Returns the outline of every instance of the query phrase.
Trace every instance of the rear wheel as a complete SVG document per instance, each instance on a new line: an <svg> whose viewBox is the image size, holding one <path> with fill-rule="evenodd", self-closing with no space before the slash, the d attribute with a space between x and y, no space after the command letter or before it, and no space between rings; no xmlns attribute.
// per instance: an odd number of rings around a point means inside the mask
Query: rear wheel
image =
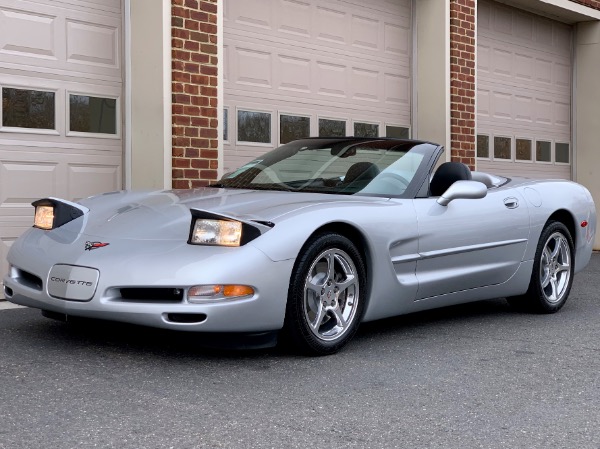
<svg viewBox="0 0 600 449"><path fill-rule="evenodd" d="M284 331L290 342L301 352L311 355L327 355L337 352L350 340L357 330L363 314L365 303L366 279L364 263L356 246L346 237L333 233L327 233L316 236L305 245L297 261L291 276Z"/></svg>
<svg viewBox="0 0 600 449"><path fill-rule="evenodd" d="M508 299L509 303L516 308L539 313L553 313L559 310L567 300L572 284L574 266L573 262L574 248L572 238L569 231L563 223L550 221L542 231L536 252L529 288L525 295Z"/></svg>

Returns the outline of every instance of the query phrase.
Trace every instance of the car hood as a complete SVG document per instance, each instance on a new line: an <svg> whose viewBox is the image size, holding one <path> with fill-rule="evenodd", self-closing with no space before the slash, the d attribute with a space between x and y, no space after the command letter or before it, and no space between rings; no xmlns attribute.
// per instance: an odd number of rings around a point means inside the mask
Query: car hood
<svg viewBox="0 0 600 449"><path fill-rule="evenodd" d="M190 209L196 209L248 221L276 222L285 216L304 208L341 203L353 204L377 201L382 199L359 196L331 195L326 194L208 188L149 192L122 191L104 194L83 200L79 203L91 210L83 218L83 228L78 231L90 236L122 238L173 240L187 239L190 231L191 219Z"/></svg>

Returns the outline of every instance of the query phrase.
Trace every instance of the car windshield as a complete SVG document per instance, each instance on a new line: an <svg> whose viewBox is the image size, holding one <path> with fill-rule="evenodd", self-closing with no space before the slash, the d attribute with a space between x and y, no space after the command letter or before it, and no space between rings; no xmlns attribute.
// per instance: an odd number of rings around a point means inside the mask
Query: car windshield
<svg viewBox="0 0 600 449"><path fill-rule="evenodd" d="M429 159L433 145L413 141L385 139L348 139L308 139L291 142L276 149L246 164L235 171L226 175L222 180L211 186L218 187L263 190L277 190L356 195L399 196L403 194Z"/></svg>

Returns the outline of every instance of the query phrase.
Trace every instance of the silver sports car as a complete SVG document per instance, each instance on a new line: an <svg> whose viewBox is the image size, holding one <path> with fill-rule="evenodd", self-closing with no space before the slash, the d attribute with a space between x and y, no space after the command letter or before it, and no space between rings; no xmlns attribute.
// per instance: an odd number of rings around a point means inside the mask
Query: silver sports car
<svg viewBox="0 0 600 449"><path fill-rule="evenodd" d="M436 144L411 140L348 137L307 139L291 142L247 164L211 186L202 189L149 192L118 191L89 198L77 203L51 198L35 201L35 225L13 244L8 256L10 270L4 281L5 297L14 303L41 309L46 316L90 317L186 331L254 335L277 334L305 354L334 354L352 338L361 322L470 301L506 297L512 306L543 313L555 312L565 305L575 274L584 268L590 259L596 226L595 206L587 188L572 182L513 179L472 171L462 163L448 162L435 166L444 149Z"/></svg>

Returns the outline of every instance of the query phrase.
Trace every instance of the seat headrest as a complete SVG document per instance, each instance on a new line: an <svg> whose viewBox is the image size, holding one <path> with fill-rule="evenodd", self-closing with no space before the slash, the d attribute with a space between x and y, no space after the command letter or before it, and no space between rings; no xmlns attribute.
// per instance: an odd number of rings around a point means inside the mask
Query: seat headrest
<svg viewBox="0 0 600 449"><path fill-rule="evenodd" d="M430 183L430 192L432 196L440 196L455 182L461 180L471 180L472 178L470 168L461 162L445 162L438 167Z"/></svg>

